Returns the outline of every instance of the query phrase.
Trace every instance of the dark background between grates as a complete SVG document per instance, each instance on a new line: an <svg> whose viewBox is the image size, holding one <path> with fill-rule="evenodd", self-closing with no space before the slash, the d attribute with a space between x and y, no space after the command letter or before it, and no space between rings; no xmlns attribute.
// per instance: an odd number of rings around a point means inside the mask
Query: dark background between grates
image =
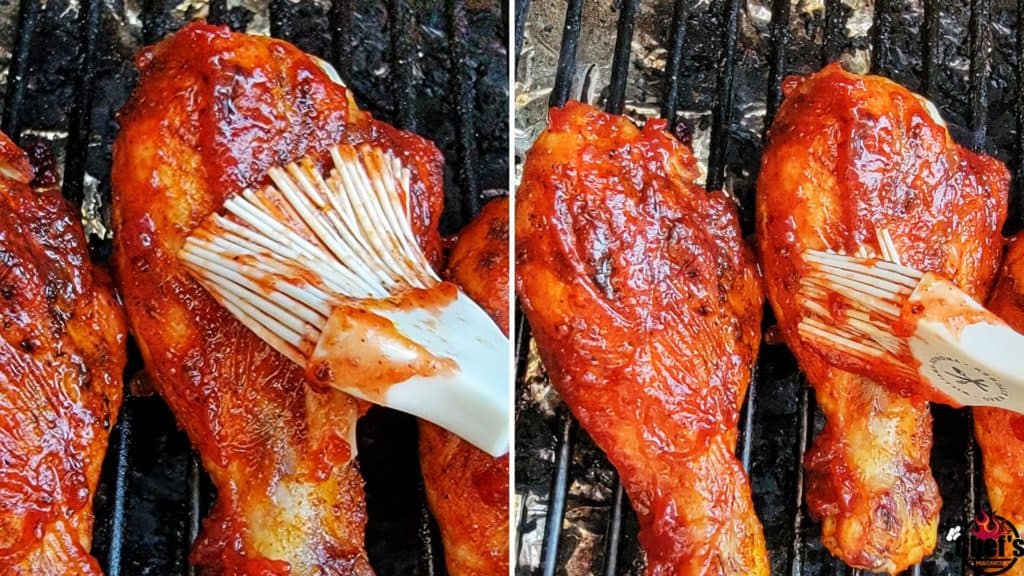
<svg viewBox="0 0 1024 576"><path fill-rule="evenodd" d="M442 229L453 232L475 214L484 198L506 191L508 167L507 0L320 0L314 1L256 0L197 2L100 0L0 1L1 64L9 57L2 111L2 130L63 173L63 192L72 200L97 199L101 220L109 215L109 173L111 145L117 132L116 113L130 95L137 77L132 58L140 46L157 41L198 15L243 31L261 31L290 41L336 65L363 107L379 118L431 138L446 155L446 209ZM177 429L172 415L157 396L128 396L111 439L96 500L94 553L109 576L193 574L186 554L215 495L184 434ZM443 556L435 525L425 507L416 451L416 428L414 418L376 408L359 423L359 462L367 481L368 514L367 543L372 564L380 575L444 575ZM110 241L91 238L94 255L102 262L109 256ZM133 350L125 383L142 368L137 353Z"/></svg>
<svg viewBox="0 0 1024 576"><path fill-rule="evenodd" d="M658 102L662 117L671 118L674 132L687 139L694 129L676 114L682 110L712 110L702 129L710 129L707 187L728 186L741 202L741 218L748 234L752 230L754 185L760 161L763 131L781 100L780 82L788 74L811 72L838 57L871 50L871 72L885 74L934 100L961 144L996 155L1014 172L1008 234L1021 227L1021 182L1024 175L1024 101L1020 80L1024 75L1024 3L1011 0L899 0L802 2L795 0L712 0L703 3L684 0L566 0L557 17L523 28L530 15L530 0L517 0L515 43L518 79L531 75L521 56L524 32L561 35L549 104L562 104L580 82L575 65L585 9L612 11L605 35L616 35L608 81L597 102L611 112L622 113L625 104ZM517 506L517 555L528 538L542 538L539 557L518 559L516 574L640 574L642 566L635 516L607 460L561 406L546 415L526 383L530 341L528 324L517 314L517 416L516 491L518 499L539 495L542 514L530 516L525 505ZM757 510L766 530L773 575L863 574L830 556L820 543L820 527L809 519L802 497L802 456L824 422L813 396L784 345L764 344L741 418L740 456L751 476ZM970 411L933 407L935 439L931 462L944 500L936 552L907 574L956 575L965 574L959 543L944 538L951 527L965 525L985 500ZM654 12L653 29L664 51L664 65L652 71L630 52L646 40L633 38L639 6ZM847 35L848 19L865 5L874 14L868 35ZM764 102L763 122L751 131L748 110L755 103ZM758 26L748 11L758 8L771 11L770 22ZM596 538L587 551L579 548L585 538ZM740 26L755 27L754 34L740 34ZM596 509L598 519L579 523Z"/></svg>

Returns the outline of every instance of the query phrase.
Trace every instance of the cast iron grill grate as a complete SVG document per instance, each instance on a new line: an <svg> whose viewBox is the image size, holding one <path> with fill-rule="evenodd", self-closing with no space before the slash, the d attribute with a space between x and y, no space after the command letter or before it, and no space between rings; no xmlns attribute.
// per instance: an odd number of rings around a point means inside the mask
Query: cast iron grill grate
<svg viewBox="0 0 1024 576"><path fill-rule="evenodd" d="M101 261L110 254L110 242L104 236L109 216L110 148L117 131L115 115L131 93L137 79L132 58L139 47L159 40L195 17L285 39L333 63L352 88L360 105L381 119L431 138L446 155L446 211L442 226L448 232L458 228L478 211L481 201L507 189L507 0L448 0L436 4L401 0L261 0L180 2L173 0L48 0L23 0L0 6L0 39L10 56L0 127L13 139L62 172L64 195L82 204L87 223L93 221L92 249ZM111 440L96 500L94 553L109 576L194 574L186 558L215 494L185 436L177 429L173 417L157 395L128 394ZM367 541L371 562L379 575L446 574L436 526L426 508L416 452L416 424L413 418L376 408L359 424L360 464L367 480L368 517ZM125 385L136 392L141 361L134 350Z"/></svg>
<svg viewBox="0 0 1024 576"><path fill-rule="evenodd" d="M582 95L598 93L607 111L644 116L653 111L670 120L673 133L689 138L698 130L709 132L706 187L730 189L741 205L741 220L747 233L753 228L753 195L764 132L781 101L781 82L786 75L811 72L838 57L870 67L931 98L938 105L960 144L995 155L1010 166L1015 176L1007 232L1015 232L1021 224L1021 179L1024 174L1024 58L1019 58L1024 41L1024 1L974 0L950 7L931 0L826 0L822 2L714 0L694 3L688 0L615 0L616 34L607 86L596 92L591 85L595 64L578 71L576 59L587 8L595 12L611 3L592 0L533 1L533 10L549 10L531 21L529 0L517 4L516 73L527 86L548 82L550 106L562 105L580 83ZM636 519L611 466L558 400L553 401L532 349L528 322L517 312L516 543L516 574L640 574L643 564L636 536ZM756 507L764 525L774 575L864 574L833 558L821 545L819 526L809 519L803 499L803 455L824 422L810 390L784 346L765 343L741 415L739 455L751 476ZM933 406L935 441L931 462L944 501L935 553L906 574L956 575L965 574L959 542L944 537L952 527L965 527L985 498L970 412ZM558 59L551 78L543 78L522 51L529 34L544 35L537 43L558 45ZM650 38L635 40L639 8L646 9L646 29L660 49L650 50ZM589 20L600 33L611 35L612 21L591 16ZM703 119L682 113L684 109L712 111Z"/></svg>

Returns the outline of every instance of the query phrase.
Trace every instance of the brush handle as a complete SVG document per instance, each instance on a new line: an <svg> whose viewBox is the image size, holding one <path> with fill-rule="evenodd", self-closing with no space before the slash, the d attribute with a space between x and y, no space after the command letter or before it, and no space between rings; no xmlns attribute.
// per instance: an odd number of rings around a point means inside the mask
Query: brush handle
<svg viewBox="0 0 1024 576"><path fill-rule="evenodd" d="M963 405L1000 407L1024 414L1024 337L949 281L932 274L926 274L908 301L907 307L916 317L916 331L909 341L911 352L920 363L918 372L936 387Z"/></svg>

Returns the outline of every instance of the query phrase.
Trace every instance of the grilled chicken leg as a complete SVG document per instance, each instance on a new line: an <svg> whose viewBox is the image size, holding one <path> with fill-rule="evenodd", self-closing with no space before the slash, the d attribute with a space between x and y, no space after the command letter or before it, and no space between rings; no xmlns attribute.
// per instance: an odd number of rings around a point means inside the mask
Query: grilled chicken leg
<svg viewBox="0 0 1024 576"><path fill-rule="evenodd" d="M855 253L862 244L877 255L876 229L887 229L904 264L946 276L974 297L984 297L994 276L1001 243L999 231L1006 215L1008 172L997 160L975 154L955 144L927 102L887 79L873 76L855 76L833 65L806 79L789 78L783 87L786 97L771 128L758 185L757 210L758 240L768 293L782 334L815 389L817 400L828 422L807 456L807 501L811 514L822 521L822 541L832 553L854 567L895 573L921 560L935 546L940 497L930 472L931 418L927 402L890 386L832 368L798 338L799 305L795 297L804 267L800 252L810 249Z"/></svg>
<svg viewBox="0 0 1024 576"><path fill-rule="evenodd" d="M734 204L721 192L709 193L693 183L698 171L691 151L664 132L664 122L654 120L641 130L623 117L608 115L581 103L550 110L549 125L527 156L516 205L517 289L547 370L569 408L615 466L637 512L649 575L746 575L769 574L762 529L754 513L748 481L735 454L738 417L759 344L762 303L761 284L751 251L743 243Z"/></svg>
<svg viewBox="0 0 1024 576"><path fill-rule="evenodd" d="M188 233L232 194L266 183L266 171L310 153L321 156L331 144L367 142L395 152L412 171L412 218L414 231L435 266L441 250L436 227L441 205L441 155L425 140L382 124L356 108L344 87L331 81L315 60L283 41L232 33L226 28L194 23L138 56L141 78L137 91L120 116L121 132L115 145L112 169L117 273L132 328L153 381L197 449L218 491L217 505L192 553L192 560L214 574L347 575L371 573L364 547L365 509L361 479L354 462L354 426L361 407L344 393L308 389L303 371L261 341L214 301L175 257Z"/></svg>
<svg viewBox="0 0 1024 576"><path fill-rule="evenodd" d="M420 459L429 506L441 530L448 572L451 576L506 575L509 566L508 455L494 458L451 433L422 419L419 426L420 440ZM457 284L489 314L507 335L508 329L509 282L509 204L506 197L488 202L477 218L461 231L451 253L445 278Z"/></svg>
<svg viewBox="0 0 1024 576"><path fill-rule="evenodd" d="M34 190L28 185L34 176L27 155L0 133L0 317L0 486L0 574L7 576L101 576L99 565L89 554L92 538L92 503L110 431L121 403L126 331L125 320L105 274L91 267L82 227L56 188Z"/></svg>
<svg viewBox="0 0 1024 576"><path fill-rule="evenodd" d="M1020 529L1024 527L1024 415L1006 410L986 407L973 408L976 438L982 451L984 477L991 507L996 514L1005 518ZM1024 332L1024 232L1010 241L1007 248L1006 256L987 307L998 315L1016 330ZM1007 574L1014 576L1024 575L1024 564L1018 562Z"/></svg>

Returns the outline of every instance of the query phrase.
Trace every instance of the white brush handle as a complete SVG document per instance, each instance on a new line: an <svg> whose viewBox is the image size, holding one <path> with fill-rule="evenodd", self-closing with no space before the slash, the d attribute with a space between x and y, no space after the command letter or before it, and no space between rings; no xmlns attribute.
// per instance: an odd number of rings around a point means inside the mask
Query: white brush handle
<svg viewBox="0 0 1024 576"><path fill-rule="evenodd" d="M443 283L437 287L416 293L412 298L436 299L436 303L418 301L410 305L384 301L360 300L357 307L340 306L332 314L307 364L307 374L312 380L369 401L412 414L441 426L495 457L507 453L509 448L509 358L508 341L491 318L474 302L450 283Z"/></svg>
<svg viewBox="0 0 1024 576"><path fill-rule="evenodd" d="M991 406L1024 413L1024 337L951 283L933 274L926 274L908 301L908 309L920 309L915 333L909 340L911 352L920 363L919 373L939 389L961 404L969 406Z"/></svg>

